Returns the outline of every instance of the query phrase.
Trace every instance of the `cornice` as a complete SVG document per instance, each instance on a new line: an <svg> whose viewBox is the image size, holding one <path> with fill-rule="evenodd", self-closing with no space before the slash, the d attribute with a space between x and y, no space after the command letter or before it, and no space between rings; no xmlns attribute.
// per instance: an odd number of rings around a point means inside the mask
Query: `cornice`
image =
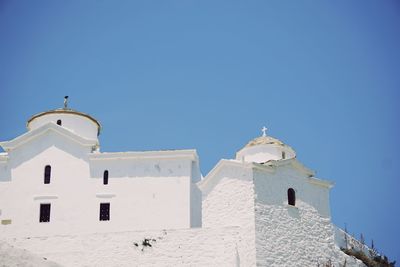
<svg viewBox="0 0 400 267"><path fill-rule="evenodd" d="M99 160L113 160L128 159L126 160L133 159L190 159L188 160L198 161L198 156L196 150L172 150L150 151L145 151L111 152L97 153L93 153L89 155L89 159L94 161Z"/></svg>
<svg viewBox="0 0 400 267"><path fill-rule="evenodd" d="M326 180L319 179L315 177L308 177L307 180L310 184L312 184L323 187L330 189L331 188L334 186L334 182Z"/></svg>

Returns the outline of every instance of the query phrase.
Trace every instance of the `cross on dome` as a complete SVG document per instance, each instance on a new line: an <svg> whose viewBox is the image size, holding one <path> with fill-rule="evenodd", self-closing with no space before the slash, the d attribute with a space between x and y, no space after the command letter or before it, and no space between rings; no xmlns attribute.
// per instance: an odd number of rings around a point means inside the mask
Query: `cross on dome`
<svg viewBox="0 0 400 267"><path fill-rule="evenodd" d="M262 129L261 128L262 134L262 136L265 137L266 135L266 131L268 130L264 125Z"/></svg>

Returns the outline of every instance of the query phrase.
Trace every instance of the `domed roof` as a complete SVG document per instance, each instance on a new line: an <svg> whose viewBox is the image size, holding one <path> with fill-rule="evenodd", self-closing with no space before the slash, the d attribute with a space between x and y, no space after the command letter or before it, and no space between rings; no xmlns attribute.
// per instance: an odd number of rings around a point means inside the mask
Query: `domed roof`
<svg viewBox="0 0 400 267"><path fill-rule="evenodd" d="M244 148L260 145L275 144L284 146L285 144L279 140L277 139L266 135L267 128L265 127L263 127L261 131L262 131L262 136L256 138L250 141Z"/></svg>
<svg viewBox="0 0 400 267"><path fill-rule="evenodd" d="M275 144L280 145L284 145L284 143L277 139L269 136L264 135L259 137L258 137L250 141L245 147L250 147L258 145Z"/></svg>
<svg viewBox="0 0 400 267"><path fill-rule="evenodd" d="M97 126L97 135L99 135L100 134L101 126L98 120L87 114L68 108L68 96L66 96L64 100L64 107L39 113L34 115L27 121L27 126L29 130L29 124L35 119L45 115L52 114L68 114L77 115L88 118L89 119L94 122Z"/></svg>
<svg viewBox="0 0 400 267"><path fill-rule="evenodd" d="M236 160L240 160L242 161L249 162L264 163L271 160L283 160L297 157L295 151L289 146L285 144L281 141L275 138L266 135L267 128L263 127L262 132L262 136L256 138L252 140L236 153Z"/></svg>
<svg viewBox="0 0 400 267"><path fill-rule="evenodd" d="M61 114L59 113L70 114L79 115L87 118L91 120L95 123L96 123L100 131L101 126L99 122L91 116L87 114L71 109L61 108L57 109L56 109L43 112L33 115L27 122L28 125L32 120L33 120L39 117L49 114Z"/></svg>

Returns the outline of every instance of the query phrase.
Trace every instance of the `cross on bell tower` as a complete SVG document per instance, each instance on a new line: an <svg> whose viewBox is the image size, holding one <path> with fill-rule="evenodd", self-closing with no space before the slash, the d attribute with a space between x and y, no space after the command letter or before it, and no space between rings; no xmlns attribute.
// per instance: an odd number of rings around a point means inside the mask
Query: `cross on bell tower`
<svg viewBox="0 0 400 267"><path fill-rule="evenodd" d="M266 135L266 131L268 130L264 125L262 129L261 128L262 134L262 136L265 137Z"/></svg>

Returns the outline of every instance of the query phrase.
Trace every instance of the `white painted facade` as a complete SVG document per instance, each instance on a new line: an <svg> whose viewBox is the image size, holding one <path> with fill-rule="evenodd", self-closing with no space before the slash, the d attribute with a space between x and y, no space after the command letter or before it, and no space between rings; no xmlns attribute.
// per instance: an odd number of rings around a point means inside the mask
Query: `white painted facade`
<svg viewBox="0 0 400 267"><path fill-rule="evenodd" d="M97 135L100 126L96 121L77 112L64 109L62 113L48 112L29 121L27 133L12 140L0 143L6 152L1 155L0 205L2 225L1 230L10 235L22 236L87 233L92 232L107 232L136 229L174 229L187 228L200 225L200 218L200 203L192 203L193 186L200 178L200 174L197 155L194 150L103 153L97 151L98 144ZM99 221L100 203L110 203L110 221ZM40 204L50 204L50 222L39 222ZM50 184L44 184L45 166L51 166ZM108 184L103 184L103 173L107 170L109 174ZM57 125L57 120L62 120L62 125Z"/></svg>
<svg viewBox="0 0 400 267"><path fill-rule="evenodd" d="M0 238L16 246L45 257L63 266L306 266L316 266L329 260L338 265L346 262L347 266L363 266L363 264L340 251L341 237L336 234L330 219L329 194L332 183L315 177L314 173L297 161L294 150L280 141L265 134L251 141L238 152L235 159L221 161L202 180L196 150L185 150L101 153L97 137L100 132L100 124L91 116L65 108L37 114L28 121L28 132L12 140L0 143L6 152L0 154ZM50 204L50 222L39 222L40 204ZM109 220L100 220L100 207L101 203L110 203ZM45 166L51 166L50 183L44 184ZM295 192L295 203L288 204L288 188ZM108 184L104 184L104 171L108 171ZM151 247L144 243L145 239L150 239Z"/></svg>

